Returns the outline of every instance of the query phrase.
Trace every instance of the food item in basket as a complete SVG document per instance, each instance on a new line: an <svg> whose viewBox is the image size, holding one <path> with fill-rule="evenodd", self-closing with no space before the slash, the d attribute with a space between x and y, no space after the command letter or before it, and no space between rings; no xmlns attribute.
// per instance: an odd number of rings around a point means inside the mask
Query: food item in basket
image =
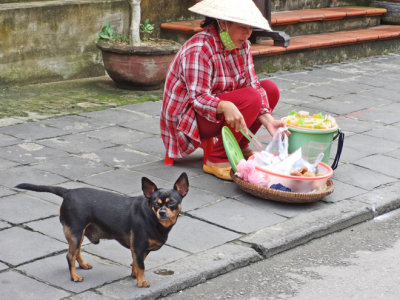
<svg viewBox="0 0 400 300"><path fill-rule="evenodd" d="M306 111L301 111L297 112L296 110L292 110L287 116L282 119L287 125L310 129L331 129L337 127L337 123L333 117L329 115L323 115L320 113L311 115Z"/></svg>
<svg viewBox="0 0 400 300"><path fill-rule="evenodd" d="M314 177L323 176L324 174L319 173L315 174L314 172L309 171L307 167L306 166L302 166L297 168L289 174L292 176L296 176L309 177Z"/></svg>

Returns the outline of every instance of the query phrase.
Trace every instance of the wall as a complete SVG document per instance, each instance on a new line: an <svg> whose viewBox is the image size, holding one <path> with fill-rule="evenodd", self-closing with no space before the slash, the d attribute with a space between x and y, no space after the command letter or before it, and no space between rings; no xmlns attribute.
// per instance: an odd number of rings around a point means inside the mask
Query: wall
<svg viewBox="0 0 400 300"><path fill-rule="evenodd" d="M119 0L76 0L4 3L5 0L1 0L0 5L0 86L4 86L25 83L47 82L104 75L101 54L94 44L98 32L108 20L117 30L127 34L129 29L130 8L127 1ZM142 20L149 18L158 30L160 22L191 17L186 9L191 5L192 0L142 0Z"/></svg>

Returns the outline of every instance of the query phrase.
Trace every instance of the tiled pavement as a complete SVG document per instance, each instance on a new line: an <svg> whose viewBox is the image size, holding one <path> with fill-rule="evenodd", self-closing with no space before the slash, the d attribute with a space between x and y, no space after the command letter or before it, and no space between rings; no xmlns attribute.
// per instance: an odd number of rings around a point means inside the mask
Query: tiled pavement
<svg viewBox="0 0 400 300"><path fill-rule="evenodd" d="M400 54L384 56L296 71L275 73L270 76L281 88L281 99L274 116L281 117L293 109L330 113L336 117L341 128L346 134L345 145L340 164L333 177L335 192L315 204L298 205L278 203L256 198L243 192L233 182L225 182L201 172L202 153L199 149L192 156L176 161L173 167L163 165L164 148L159 135L159 114L162 102L149 102L89 113L27 122L0 127L0 283L1 299L131 299L154 298L175 292L241 266L249 264L326 234L372 218L400 206L399 160L400 152ZM191 190L183 202L183 211L164 248L150 254L146 261L146 277L151 284L150 288L142 289L136 288L136 281L130 277L130 252L113 241L102 241L98 246L85 241L83 256L95 267L91 270L78 270L86 279L81 283L70 282L65 256L67 247L58 218L60 198L51 194L20 191L13 188L18 183L54 184L69 187L90 186L136 196L141 193L140 180L144 175L163 187L171 187L182 171L188 172ZM337 149L334 141L332 156Z"/></svg>

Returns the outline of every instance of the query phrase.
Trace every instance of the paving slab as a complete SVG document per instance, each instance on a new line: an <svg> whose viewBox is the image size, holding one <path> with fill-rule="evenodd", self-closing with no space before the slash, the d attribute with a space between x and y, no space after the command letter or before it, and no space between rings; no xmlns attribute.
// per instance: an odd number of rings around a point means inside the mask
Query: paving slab
<svg viewBox="0 0 400 300"><path fill-rule="evenodd" d="M159 117L162 109L162 101L146 101L148 102L144 102L135 104L126 105L125 104L124 109L142 113L145 114L157 117Z"/></svg>
<svg viewBox="0 0 400 300"><path fill-rule="evenodd" d="M374 136L374 137L383 138L387 140L398 142L400 142L400 139L399 128L392 126L383 126L385 127L375 128L364 133L367 135Z"/></svg>
<svg viewBox="0 0 400 300"><path fill-rule="evenodd" d="M297 215L302 213L306 213L321 208L325 205L324 201L320 201L312 203L305 203L294 205L289 203L277 202L264 199L245 193L245 194L236 197L234 198L260 211L265 212L271 213L288 218L293 217Z"/></svg>
<svg viewBox="0 0 400 300"><path fill-rule="evenodd" d="M347 183L342 182L338 180L334 180L334 188L335 188L334 192L323 199L324 202L336 202L340 201L368 193L368 190L363 189Z"/></svg>
<svg viewBox="0 0 400 300"><path fill-rule="evenodd" d="M16 193L17 192L8 188L2 187L0 185L0 198L2 197L11 195Z"/></svg>
<svg viewBox="0 0 400 300"><path fill-rule="evenodd" d="M34 140L49 138L65 135L65 132L59 129L35 122L24 123L10 126L2 127L0 129L0 133L8 134L14 137L29 141Z"/></svg>
<svg viewBox="0 0 400 300"><path fill-rule="evenodd" d="M143 194L141 186L141 179L144 175L139 173L123 169L116 169L118 170L101 173L87 177L82 178L81 181L83 182L102 189L106 189L117 192L129 195L141 195ZM171 186L163 183L160 179L156 180L150 176L145 176L152 180L158 187L167 186Z"/></svg>
<svg viewBox="0 0 400 300"><path fill-rule="evenodd" d="M67 133L80 133L102 128L102 129L108 125L103 122L98 120L77 115L71 115L69 116L65 116L43 120L40 123L63 130Z"/></svg>
<svg viewBox="0 0 400 300"><path fill-rule="evenodd" d="M340 169L335 170L335 176L339 181L370 191L382 185L396 182L398 179L391 177L375 172L377 171L371 170L366 168L348 164L345 165L341 165Z"/></svg>
<svg viewBox="0 0 400 300"><path fill-rule="evenodd" d="M18 165L19 163L14 162L6 159L0 158L0 170L6 170L10 168Z"/></svg>
<svg viewBox="0 0 400 300"><path fill-rule="evenodd" d="M2 242L2 246L0 248L0 256L2 261L8 264L15 266L50 255L66 249L66 245L65 244L38 233L16 227L0 230L0 239L7 242ZM66 263L64 254L64 262Z"/></svg>
<svg viewBox="0 0 400 300"><path fill-rule="evenodd" d="M160 119L155 117L147 117L134 122L130 121L128 121L123 123L121 122L120 124L129 128L140 131L146 133L153 134L159 136L160 136Z"/></svg>
<svg viewBox="0 0 400 300"><path fill-rule="evenodd" d="M62 225L59 220L59 216L53 216L55 217L51 217L41 220L25 223L25 227L26 226L34 231L44 234L44 235L55 239L61 242L65 243L65 249L67 249L67 242L63 232Z"/></svg>
<svg viewBox="0 0 400 300"><path fill-rule="evenodd" d="M122 123L139 121L144 117L141 115L133 112L122 108L114 108L116 109L111 109L100 111L86 113L78 114L81 116L86 117L103 122L106 126L122 125Z"/></svg>
<svg viewBox="0 0 400 300"><path fill-rule="evenodd" d="M241 233L248 233L256 231L262 228L270 226L277 223L286 221L286 218L273 213L267 210L268 209L261 210L236 200L230 199L226 199L215 204L191 212L192 215L196 217L232 230Z"/></svg>
<svg viewBox="0 0 400 300"><path fill-rule="evenodd" d="M337 97L333 97L329 99L312 103L313 112L324 111L331 114L341 115L345 115L365 110L370 108L376 104L376 99L370 97L362 96L358 94L349 94L344 96L342 95ZM388 100L386 103L390 103Z"/></svg>
<svg viewBox="0 0 400 300"><path fill-rule="evenodd" d="M0 262L0 271L1 271L5 270L9 268L6 264Z"/></svg>
<svg viewBox="0 0 400 300"><path fill-rule="evenodd" d="M72 180L76 180L92 175L113 170L113 166L107 166L105 161L103 161L97 156L90 153L87 153L80 156L71 156L63 157L56 159L49 160L37 165L36 168L45 171L60 175L68 179ZM40 184L47 184L45 181Z"/></svg>
<svg viewBox="0 0 400 300"><path fill-rule="evenodd" d="M117 263L123 266L129 267L132 262L132 256L130 250L120 245L117 241L111 240L103 240L97 245L89 243L83 247L84 252L92 254ZM172 247L165 245L157 251L150 252L145 261L145 269L151 269L156 267L160 267L170 262L178 260L190 254L188 253Z"/></svg>
<svg viewBox="0 0 400 300"><path fill-rule="evenodd" d="M233 197L244 193L236 185L236 184L230 181L226 181L218 179L211 175L202 173L202 175L197 176L196 179L190 180L190 185L196 187L200 189L206 190L219 195L226 197Z"/></svg>
<svg viewBox="0 0 400 300"><path fill-rule="evenodd" d="M174 183L179 176L182 172L186 172L189 178L196 178L196 179L190 181L190 186L192 187L194 183L200 180L196 177L198 177L205 174L202 169L203 157L202 150L198 149L188 157L180 159L174 159L174 166L166 166L164 163L164 159L151 163L145 164L140 166L134 167L130 170L141 172L160 178L164 180L169 181Z"/></svg>
<svg viewBox="0 0 400 300"><path fill-rule="evenodd" d="M356 150L362 151L369 154L369 155L389 152L397 149L399 144L394 141L389 140L379 137L373 137L363 134L356 134L358 135L353 135L349 137L345 138L346 148L349 147Z"/></svg>
<svg viewBox="0 0 400 300"><path fill-rule="evenodd" d="M399 179L400 175L398 171L400 168L400 162L398 159L388 156L380 154L374 154L372 155L353 162L355 164L361 166L380 173Z"/></svg>
<svg viewBox="0 0 400 300"><path fill-rule="evenodd" d="M215 203L220 200L224 199L225 198L221 196L195 187L190 186L189 188L189 192L188 193L183 200L182 205L182 212L189 212L196 209ZM178 176L174 176L174 178L178 178Z"/></svg>
<svg viewBox="0 0 400 300"><path fill-rule="evenodd" d="M119 145L121 146L110 147L105 149L101 149L93 152L95 159L113 168L124 168L128 169L136 166L145 164L151 162L159 161L161 157L154 156L153 154L149 154L150 151L145 152L143 151L138 151L135 146Z"/></svg>
<svg viewBox="0 0 400 300"><path fill-rule="evenodd" d="M41 219L56 215L58 214L58 207L51 203L35 198L29 196L23 193L18 194L0 198L0 219L4 220L11 223L16 224L24 223L29 221Z"/></svg>
<svg viewBox="0 0 400 300"><path fill-rule="evenodd" d="M66 180L65 178L55 174L41 170L35 168L30 166L20 166L22 167L17 166L16 168L11 168L5 172L0 172L0 185L10 188L14 188L17 184L25 182L36 184L41 184L44 182L49 185L57 184L58 183L65 182Z"/></svg>
<svg viewBox="0 0 400 300"><path fill-rule="evenodd" d="M10 224L6 222L0 221L0 229L3 229L11 227L11 225Z"/></svg>
<svg viewBox="0 0 400 300"><path fill-rule="evenodd" d="M101 129L97 129L85 132L85 136L86 135L91 138L94 138L112 143L116 145L132 145L139 142L144 139L152 136L152 135L141 132L131 129L119 126L111 126L106 128Z"/></svg>
<svg viewBox="0 0 400 300"><path fill-rule="evenodd" d="M167 244L178 249L190 252L195 253L207 250L239 238L241 235L228 230L188 216L179 216L177 223L172 229L168 239Z"/></svg>
<svg viewBox="0 0 400 300"><path fill-rule="evenodd" d="M114 146L112 143L91 138L88 137L83 134L76 134L74 135L70 134L65 136L48 139L42 140L39 143L48 147L57 149L65 151L76 154L91 152L101 149L109 147Z"/></svg>
<svg viewBox="0 0 400 300"><path fill-rule="evenodd" d="M144 138L137 142L129 144L132 148L143 153L147 153L152 155L157 156L158 160L161 158L164 158L165 154L165 148L163 142L160 137L160 135L154 135L148 138Z"/></svg>
<svg viewBox="0 0 400 300"><path fill-rule="evenodd" d="M343 116L338 118L337 122L339 126L341 129L347 131L345 132L360 133L366 133L375 128L380 128L384 127L384 124L378 123L376 122L366 121L354 119L354 117L347 117ZM363 113L363 111L361 111L357 113ZM347 142L346 145L347 147Z"/></svg>
<svg viewBox="0 0 400 300"><path fill-rule="evenodd" d="M0 133L0 145L1 147L13 145L20 143L22 140L18 138L16 138L7 134L4 134Z"/></svg>
<svg viewBox="0 0 400 300"><path fill-rule="evenodd" d="M36 298L35 295L40 295L40 299L62 299L72 294L71 293L55 288L51 286L46 283L38 281L29 277L25 276L14 270L11 270L6 272L0 273L0 289L2 294L2 298L5 299L21 300L32 299Z"/></svg>
<svg viewBox="0 0 400 300"><path fill-rule="evenodd" d="M31 263L25 264L16 269L41 281L50 283L53 286L61 288L67 291L78 293L89 290L128 276L130 277L131 272L131 268L110 262L93 255L88 254L84 255L86 261L94 267L88 270L77 268L77 273L84 277L83 281L78 283L71 281L65 253L59 255L51 256L45 258Z"/></svg>
<svg viewBox="0 0 400 300"><path fill-rule="evenodd" d="M39 163L51 159L61 158L69 154L64 151L47 147L43 145L36 143L28 142L20 143L16 145L8 146L3 148L0 156L11 161L15 164L24 164Z"/></svg>
<svg viewBox="0 0 400 300"><path fill-rule="evenodd" d="M397 112L394 111L388 108L382 107L378 107L357 116L356 118L360 120L379 122L388 125L400 121L400 117Z"/></svg>

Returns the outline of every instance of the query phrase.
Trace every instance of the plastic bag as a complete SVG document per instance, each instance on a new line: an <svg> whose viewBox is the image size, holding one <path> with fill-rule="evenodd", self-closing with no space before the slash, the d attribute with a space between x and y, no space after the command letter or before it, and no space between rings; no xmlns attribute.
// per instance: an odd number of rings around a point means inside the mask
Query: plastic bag
<svg viewBox="0 0 400 300"><path fill-rule="evenodd" d="M283 133L287 128L283 127L278 129L274 135L272 141L267 146L265 150L255 154L255 164L272 172L280 174L288 175L300 168L307 168L309 172L317 173L319 163L322 159L324 155L323 151L329 146L322 143L310 142L298 149L290 155L288 153L288 139L287 135Z"/></svg>
<svg viewBox="0 0 400 300"><path fill-rule="evenodd" d="M266 168L266 167L277 164L288 156L288 138L285 133L282 140L282 134L287 128L279 128L274 135L271 142L267 145L266 149L260 152L256 152L254 156L255 162L257 166Z"/></svg>

